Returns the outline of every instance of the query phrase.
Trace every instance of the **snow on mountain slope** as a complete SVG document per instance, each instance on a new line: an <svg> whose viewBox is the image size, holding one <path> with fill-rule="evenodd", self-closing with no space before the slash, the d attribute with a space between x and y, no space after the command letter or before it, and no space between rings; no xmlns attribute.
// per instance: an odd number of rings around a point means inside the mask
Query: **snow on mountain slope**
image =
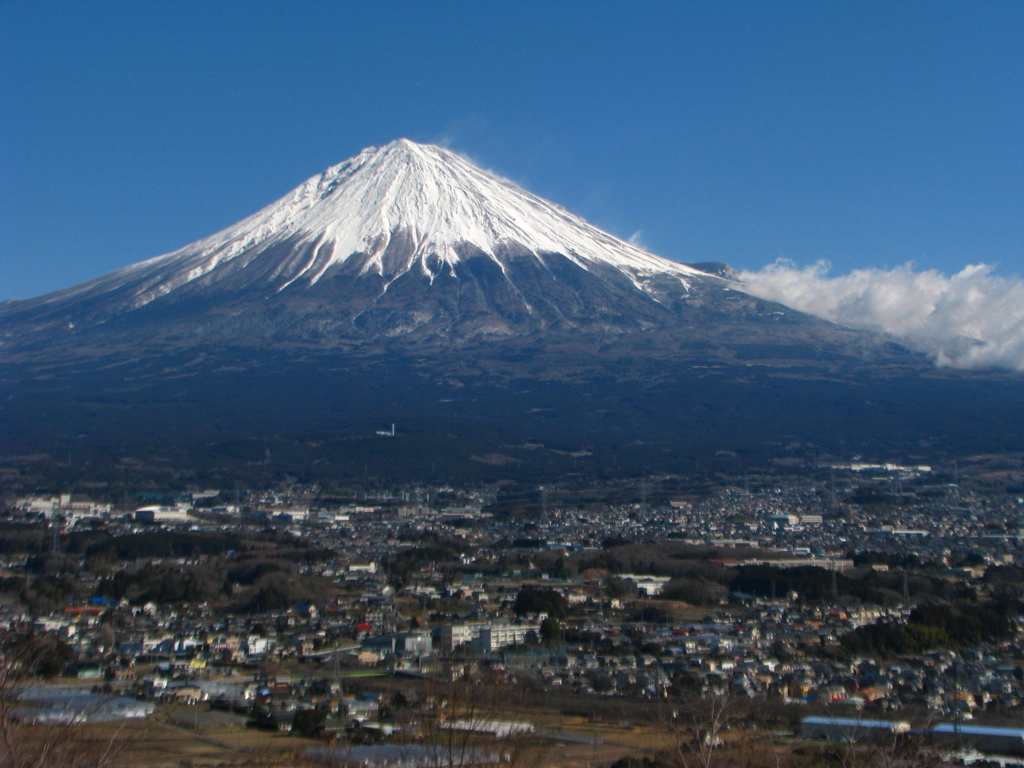
<svg viewBox="0 0 1024 768"><path fill-rule="evenodd" d="M212 285L263 258L260 268L249 270L267 283L259 288L280 292L292 286L314 285L331 271L357 258L360 274L378 274L387 286L400 276L417 269L430 281L448 265L456 272L466 253L489 255L505 272L509 257L560 253L585 270L609 266L626 275L638 290L646 291L650 277L672 275L687 289L691 278L708 279L705 273L647 253L600 230L574 214L476 166L449 150L400 139L379 148L370 148L312 178L281 199L227 229L171 253L148 260L36 301L60 301L114 292L135 308L197 281ZM274 264L265 263L271 251Z"/></svg>

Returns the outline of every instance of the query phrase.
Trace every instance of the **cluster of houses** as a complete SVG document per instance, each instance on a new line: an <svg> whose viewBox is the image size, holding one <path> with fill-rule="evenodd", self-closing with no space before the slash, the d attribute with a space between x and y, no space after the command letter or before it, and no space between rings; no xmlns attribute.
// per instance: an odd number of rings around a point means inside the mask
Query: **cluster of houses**
<svg viewBox="0 0 1024 768"><path fill-rule="evenodd" d="M816 566L840 572L852 568L851 550L908 554L952 564L945 577L975 584L990 567L1024 563L1021 527L1024 503L1012 497L977 498L954 487L928 491L915 503L887 509L884 518L794 483L761 494L732 488L712 497L655 505L610 506L598 513L554 507L527 521L489 516L485 498L461 496L459 504L439 511L414 498L323 511L293 498L246 499L245 515L238 504L219 504L216 491L197 492L179 504L139 508L129 520L107 506L66 496L25 497L12 506L21 516L63 520L68 529L81 520L101 518L132 532L152 526L229 529L259 523L335 545L336 561L301 566L304 571L336 582L339 590L328 602L237 616L205 605L132 605L100 598L41 617L12 606L0 606L0 631L54 635L74 649L74 661L64 674L104 685L108 696L126 695L143 702L213 703L278 728L292 728L299 713L329 711L324 727L360 722L382 730L380 697L347 695L337 681L356 668L392 675L439 676L472 666L500 679L527 682L532 690L659 701L682 692L712 693L745 699L814 704L855 718L898 721L899 712L915 708L957 721L1024 717L1024 624L1018 616L1013 639L956 653L945 650L884 662L866 657L838 661L818 652L852 629L883 619L905 620L910 608L839 604L807 605L791 594L768 600L744 595L742 603L708 609L702 619L646 620L669 577L647 573L556 576L531 564L553 554L598 553L609 538L640 542L673 540L744 552L743 547L775 550L770 562L777 567ZM430 536L455 538L465 545L454 569L424 562L397 581L379 564ZM516 595L525 587L554 591L569 610L553 626L547 613L516 614ZM610 588L611 580L633 582L637 599L623 597ZM734 566L767 561L740 555L718 558L719 565ZM496 576L495 566L508 555L515 541L513 564ZM976 554L971 566L951 566L964 553Z"/></svg>
<svg viewBox="0 0 1024 768"><path fill-rule="evenodd" d="M118 690L158 689L160 676L141 672L156 667L167 679L201 681L227 677L250 677L268 663L372 668L389 671L436 671L453 658L469 659L554 690L659 698L677 690L727 692L733 696L822 703L869 711L894 711L913 706L966 718L985 712L1011 717L1024 716L1024 620L1019 619L1014 640L957 654L943 650L886 663L865 657L847 661L819 658L814 651L854 628L885 617L900 618L908 609L820 607L763 601L738 609L714 612L698 622L647 625L628 609L618 611L583 602L559 623L563 638L543 638L542 623L546 615L515 616L512 598L466 619L444 620L420 629L399 626L401 595L364 593L349 605L306 606L252 616L219 616L207 608L169 610L155 606L101 605L67 609L53 616L35 617L7 609L0 613L0 625L11 631L53 633L73 646L77 660L66 672L82 679L106 679ZM546 580L532 583L567 595L587 585ZM380 583L376 574L365 573L362 588Z"/></svg>
<svg viewBox="0 0 1024 768"><path fill-rule="evenodd" d="M1024 622L1011 642L958 653L940 651L883 662L870 658L822 659L809 652L831 637L887 614L883 610L801 607L780 603L760 603L737 610L714 612L702 621L661 626L601 615L584 607L560 624L572 641L543 644L540 631L543 614L520 618L500 611L479 620L448 621L420 630L381 630L394 622L392 603L375 603L368 616L381 623L377 627L335 606L306 606L254 616L221 618L204 610L180 611L112 605L37 619L7 611L0 613L0 624L12 631L54 632L75 648L77 660L65 673L102 684L106 697L96 717L112 709L146 717L157 703L198 704L241 714L260 726L282 730L314 728L319 732L354 728L383 739L397 726L383 715L393 707L395 693L345 693L345 677L358 667L393 676L438 678L467 670L538 690L596 696L622 696L657 702L685 692L734 698L808 704L829 713L823 720L806 719L801 733L808 738L840 738L843 724L857 723L862 732L871 722L902 724L901 711L926 711L980 740L984 728L990 744L1023 737L972 723L975 718L1000 718L1007 723L1024 717ZM37 723L70 711L65 701L61 709L32 704L26 710ZM101 627L115 618L122 641L107 645ZM567 592L573 585L547 582ZM407 703L417 694L403 690Z"/></svg>

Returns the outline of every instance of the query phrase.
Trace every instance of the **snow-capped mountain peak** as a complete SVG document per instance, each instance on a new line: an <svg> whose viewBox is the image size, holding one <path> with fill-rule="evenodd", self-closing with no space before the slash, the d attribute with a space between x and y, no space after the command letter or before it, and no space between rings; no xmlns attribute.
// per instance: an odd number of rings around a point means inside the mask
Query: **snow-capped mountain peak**
<svg viewBox="0 0 1024 768"><path fill-rule="evenodd" d="M137 307L202 277L210 281L249 265L272 247L287 242L315 243L315 247L275 253L280 262L268 272L274 291L297 285L315 284L333 269L358 258L360 273L378 273L387 283L416 268L430 278L443 263L456 268L468 253L489 255L504 269L508 255L560 253L587 270L598 264L615 267L642 289L645 276L669 273L683 280L702 273L678 263L657 257L603 232L576 215L478 167L450 150L400 139L378 148L370 148L310 179L279 200L229 228L172 253L144 262L109 275L116 282L129 281L137 287L134 303Z"/></svg>
<svg viewBox="0 0 1024 768"><path fill-rule="evenodd" d="M368 266L386 272L378 256L387 248L392 232L407 231L413 246L410 262L433 255L453 265L460 260L460 247L467 244L493 257L498 255L500 245L538 253L565 253L583 265L596 260L634 269L694 273L688 268L660 259L611 236L569 212L479 168L449 150L400 139L380 148L371 148L311 179L282 201L257 214L288 229L322 237L333 244L333 258L307 276L315 282L331 264L344 261L353 254L365 252L372 256Z"/></svg>
<svg viewBox="0 0 1024 768"><path fill-rule="evenodd" d="M404 334L429 327L446 336L507 335L552 327L628 326L632 328L661 323L666 310L689 297L696 284L722 286L730 281L653 255L598 229L560 206L549 202L443 148L400 139L380 147L372 147L304 182L279 200L230 227L169 254L144 261L55 294L9 305L0 316L33 316L37 328L99 323L145 308L198 299L207 312L237 315L247 301L285 307L290 316L309 315L309 323L328 324L337 332Z"/></svg>

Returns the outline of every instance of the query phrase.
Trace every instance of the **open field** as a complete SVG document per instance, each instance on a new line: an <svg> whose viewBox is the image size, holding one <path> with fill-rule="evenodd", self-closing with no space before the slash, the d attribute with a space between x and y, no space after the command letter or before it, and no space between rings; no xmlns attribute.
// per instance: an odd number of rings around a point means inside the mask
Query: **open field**
<svg viewBox="0 0 1024 768"><path fill-rule="evenodd" d="M95 757L109 752L113 762L103 764L123 768L234 768L314 765L304 753L309 749L326 746L327 742L245 727L246 718L212 710L203 704L194 706L164 706L150 720L71 727L62 731L68 754L93 757L84 765L94 765ZM610 765L621 758L674 751L678 743L651 710L644 720L635 709L623 710L620 717L595 718L564 714L556 708L518 707L505 714L510 719L532 722L537 728L528 762L531 768L587 768ZM757 759L780 756L788 750L778 738L742 734L728 737L721 749L757 767ZM29 738L44 739L51 732L41 726L23 729Z"/></svg>
<svg viewBox="0 0 1024 768"><path fill-rule="evenodd" d="M291 755L317 743L304 739L245 728L192 730L166 722L163 714L145 721L132 720L116 723L75 726L56 735L52 728L36 727L22 729L21 736L28 741L40 741L56 737L64 742L55 762L45 765L60 765L69 759L60 755L68 754L84 760L86 765L93 764L102 754L107 754L111 765L128 767L177 768L184 765L200 768L213 767L271 765L290 759ZM201 718L211 714L202 707Z"/></svg>

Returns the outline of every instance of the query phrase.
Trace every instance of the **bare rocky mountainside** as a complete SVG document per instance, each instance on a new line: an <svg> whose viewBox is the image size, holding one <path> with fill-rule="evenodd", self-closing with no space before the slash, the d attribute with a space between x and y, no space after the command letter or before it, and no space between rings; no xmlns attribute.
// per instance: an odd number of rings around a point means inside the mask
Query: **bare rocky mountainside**
<svg viewBox="0 0 1024 768"><path fill-rule="evenodd" d="M166 450L226 465L265 462L269 440L283 469L314 472L436 471L439 462L451 472L562 471L566 466L682 469L720 457L879 453L954 453L1020 446L1024 399L1019 375L943 372L889 338L844 328L747 295L724 264L682 265L647 253L444 149L400 140L362 153L322 173L238 224L186 247L53 294L0 305L0 425L5 453L84 451L113 460L119 454ZM364 439L391 422L399 424L394 442Z"/></svg>

